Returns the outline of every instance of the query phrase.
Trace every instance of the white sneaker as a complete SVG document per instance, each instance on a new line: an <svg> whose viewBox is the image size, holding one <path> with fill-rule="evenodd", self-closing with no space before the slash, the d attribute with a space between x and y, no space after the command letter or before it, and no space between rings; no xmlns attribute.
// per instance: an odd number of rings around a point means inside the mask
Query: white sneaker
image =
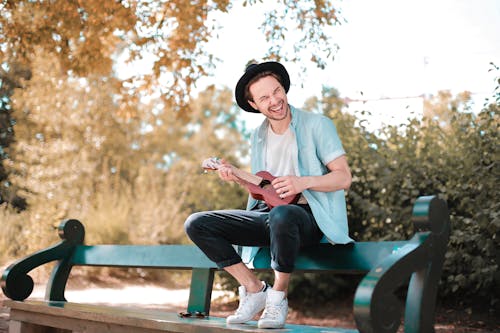
<svg viewBox="0 0 500 333"><path fill-rule="evenodd" d="M267 293L267 298L265 308L263 313L261 317L258 322L258 328L282 328L284 327L288 312L288 302L284 292L271 289L269 289Z"/></svg>
<svg viewBox="0 0 500 333"><path fill-rule="evenodd" d="M267 292L270 289L266 283L262 282L264 286L263 290L259 292L255 293L247 293L245 286L240 286L238 290L240 299L238 308L235 313L231 315L226 318L226 324L239 324L247 322L254 318L256 314L263 310L266 304Z"/></svg>

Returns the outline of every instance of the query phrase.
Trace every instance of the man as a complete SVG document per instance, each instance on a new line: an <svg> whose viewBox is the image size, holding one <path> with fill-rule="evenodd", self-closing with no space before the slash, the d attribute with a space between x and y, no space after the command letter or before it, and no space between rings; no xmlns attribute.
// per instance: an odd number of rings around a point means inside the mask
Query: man
<svg viewBox="0 0 500 333"><path fill-rule="evenodd" d="M226 210L195 213L188 218L185 224L187 234L202 251L221 268L233 276L240 284L239 291L240 303L235 313L227 318L227 324L244 323L249 321L258 313L264 309L258 323L258 328L283 328L288 312L287 291L295 260L301 248L319 243L323 237L331 242L345 244L353 241L348 235L344 191L351 185L351 176L346 157L334 125L331 120L321 115L301 111L288 104L287 93L290 87L290 78L284 66L275 61L249 65L235 87L235 95L238 105L247 112L261 113L266 117L260 127L253 133L251 141L251 161L252 173L264 170L276 176L271 184L279 197L284 198L301 195L297 203L277 206L271 209L266 203L249 196L247 210ZM276 279L272 288L255 276L235 250L233 245L260 247L270 247L271 265ZM217 171L223 180L240 182L230 165L223 164Z"/></svg>

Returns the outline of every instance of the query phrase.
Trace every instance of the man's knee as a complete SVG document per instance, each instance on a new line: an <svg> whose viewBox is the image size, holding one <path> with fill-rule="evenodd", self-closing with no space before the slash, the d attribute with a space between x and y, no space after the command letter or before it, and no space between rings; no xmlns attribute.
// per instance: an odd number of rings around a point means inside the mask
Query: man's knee
<svg viewBox="0 0 500 333"><path fill-rule="evenodd" d="M273 208L270 212L270 219L272 219L278 221L287 221L292 219L296 219L299 215L300 217L301 208L297 206L293 205L281 205L283 206L278 206Z"/></svg>
<svg viewBox="0 0 500 333"><path fill-rule="evenodd" d="M192 213L185 221L184 224L184 228L186 233L190 238L194 235L200 230L200 226L202 225L202 221L204 216L202 212Z"/></svg>
<svg viewBox="0 0 500 333"><path fill-rule="evenodd" d="M273 208L270 213L269 217L269 221L270 227L276 231L283 230L289 230L297 219L297 213L300 208L292 205L285 205L279 206Z"/></svg>

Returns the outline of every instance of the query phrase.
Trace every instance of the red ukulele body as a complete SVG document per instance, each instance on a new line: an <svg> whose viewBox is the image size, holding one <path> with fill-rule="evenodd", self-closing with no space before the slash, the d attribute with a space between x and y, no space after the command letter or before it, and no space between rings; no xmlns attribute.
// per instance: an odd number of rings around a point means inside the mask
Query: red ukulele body
<svg viewBox="0 0 500 333"><path fill-rule="evenodd" d="M260 184L256 185L245 181L245 185L253 198L259 200L265 201L267 205L271 208L282 205L295 204L299 200L300 194L293 196L282 198L277 194L271 183L276 177L266 171L258 171L255 175L263 179Z"/></svg>
<svg viewBox="0 0 500 333"><path fill-rule="evenodd" d="M234 175L241 180L242 184L246 187L252 197L257 200L263 200L271 208L282 205L293 204L297 203L300 197L300 193L294 196L282 198L276 192L271 183L276 177L266 171L258 171L255 175L241 170L233 166L231 166ZM211 158L206 160L202 163L202 167L206 170L217 170L222 165L219 159L215 158Z"/></svg>

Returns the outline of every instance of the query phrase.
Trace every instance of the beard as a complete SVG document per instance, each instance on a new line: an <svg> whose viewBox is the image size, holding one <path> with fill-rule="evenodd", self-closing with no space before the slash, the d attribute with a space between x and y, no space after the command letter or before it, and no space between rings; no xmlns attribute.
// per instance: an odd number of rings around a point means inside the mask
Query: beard
<svg viewBox="0 0 500 333"><path fill-rule="evenodd" d="M283 100L278 104L280 104L279 111L278 109L277 111L275 107L270 107L266 110L265 115L267 117L271 120L280 121L286 119L289 114L290 110L288 104L283 101Z"/></svg>

